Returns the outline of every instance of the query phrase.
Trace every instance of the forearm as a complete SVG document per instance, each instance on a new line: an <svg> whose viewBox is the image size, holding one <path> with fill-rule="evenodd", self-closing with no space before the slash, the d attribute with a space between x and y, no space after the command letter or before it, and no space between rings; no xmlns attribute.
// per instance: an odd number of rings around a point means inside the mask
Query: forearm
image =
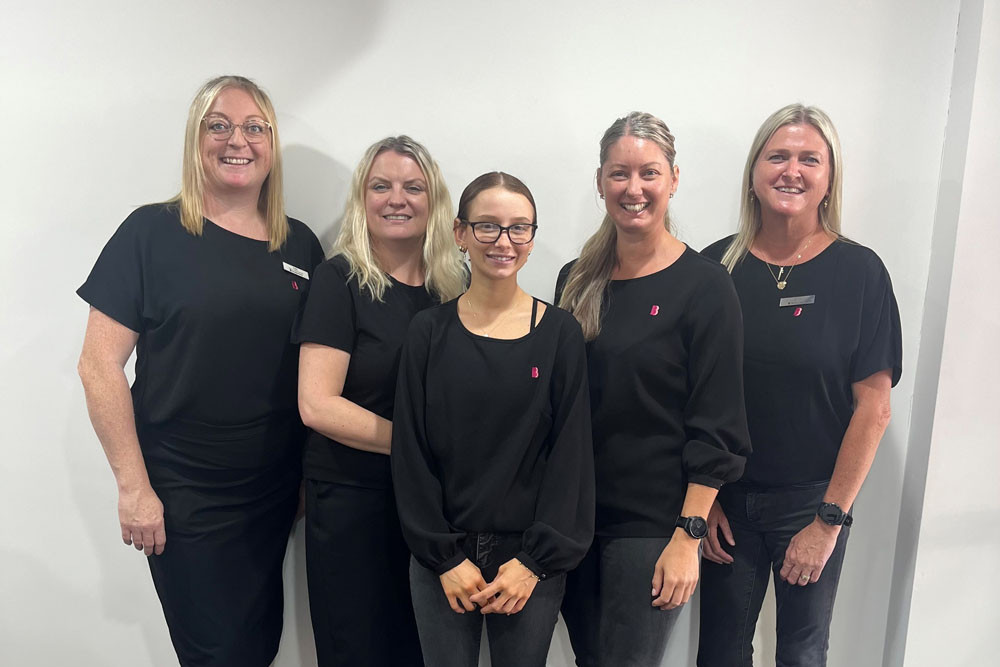
<svg viewBox="0 0 1000 667"><path fill-rule="evenodd" d="M875 401L867 401L858 404L850 421L839 451L831 481L824 498L825 502L837 503L845 512L852 506L870 469L880 442L889 421L888 406Z"/></svg>
<svg viewBox="0 0 1000 667"><path fill-rule="evenodd" d="M337 442L356 449L389 455L391 447L392 423L385 419L341 396L305 396L300 402L300 409L304 423L312 429Z"/></svg>
<svg viewBox="0 0 1000 667"><path fill-rule="evenodd" d="M96 434L105 452L120 491L131 492L150 485L136 430L132 398L124 371L113 362L81 359L79 367L79 373L83 384L89 416Z"/></svg>

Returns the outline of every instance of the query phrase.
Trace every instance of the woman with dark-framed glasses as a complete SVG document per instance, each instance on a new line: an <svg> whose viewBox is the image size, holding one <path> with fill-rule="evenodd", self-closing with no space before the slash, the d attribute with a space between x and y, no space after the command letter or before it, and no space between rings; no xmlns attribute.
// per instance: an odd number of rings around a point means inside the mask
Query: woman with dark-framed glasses
<svg viewBox="0 0 1000 667"><path fill-rule="evenodd" d="M518 286L517 275L531 251L537 223L533 197L523 182L504 172L491 172L476 178L462 193L453 235L469 258L471 285L461 297L418 314L412 322L403 351L394 412L392 470L403 533L411 550L410 585L425 664L441 667L471 667L477 664L484 617L494 666L543 667L565 587L565 573L577 564L591 542L593 526L593 470L584 344L579 325L570 315L529 295Z"/></svg>
<svg viewBox="0 0 1000 667"><path fill-rule="evenodd" d="M91 420L116 477L122 540L146 555L180 665L266 667L276 654L282 627L282 563L298 500L303 429L296 408L296 347L289 342L294 320L323 250L307 226L285 215L279 142L273 106L265 93L250 79L225 75L204 83L192 102L185 131L181 193L169 202L144 206L131 213L108 242L78 294L91 305L79 367ZM135 349L135 379L130 392L123 367Z"/></svg>
<svg viewBox="0 0 1000 667"><path fill-rule="evenodd" d="M400 354L409 323L418 311L458 296L466 286L466 272L452 238L453 207L439 167L425 147L406 135L379 140L369 147L356 167L333 255L318 268L295 339L300 343L299 406L303 421L311 428L305 445L306 549L310 609L319 667L411 667L423 665L408 587L409 552L401 534L390 470L392 416Z"/></svg>

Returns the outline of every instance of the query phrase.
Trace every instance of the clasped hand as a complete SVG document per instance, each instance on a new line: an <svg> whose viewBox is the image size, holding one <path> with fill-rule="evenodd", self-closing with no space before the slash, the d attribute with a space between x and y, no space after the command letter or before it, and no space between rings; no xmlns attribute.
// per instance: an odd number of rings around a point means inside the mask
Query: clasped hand
<svg viewBox="0 0 1000 667"><path fill-rule="evenodd" d="M441 584L450 606L457 614L475 610L477 604L482 614L496 613L515 614L522 610L532 593L538 580L536 576L517 559L512 559L499 567L497 577L487 585L478 567L466 558L457 566L440 576Z"/></svg>

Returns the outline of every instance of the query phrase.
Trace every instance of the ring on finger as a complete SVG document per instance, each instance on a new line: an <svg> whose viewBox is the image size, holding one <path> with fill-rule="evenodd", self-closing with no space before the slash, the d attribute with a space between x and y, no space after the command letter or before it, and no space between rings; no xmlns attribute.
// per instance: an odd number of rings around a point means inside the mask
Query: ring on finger
<svg viewBox="0 0 1000 667"><path fill-rule="evenodd" d="M806 574L802 574L799 578L798 582L804 584L809 582L811 578L810 575Z"/></svg>

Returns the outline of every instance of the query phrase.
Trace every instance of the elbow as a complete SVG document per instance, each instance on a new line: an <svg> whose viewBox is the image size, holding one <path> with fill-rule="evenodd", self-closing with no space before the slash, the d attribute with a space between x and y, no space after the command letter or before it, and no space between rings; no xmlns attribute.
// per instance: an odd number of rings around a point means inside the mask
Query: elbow
<svg viewBox="0 0 1000 667"><path fill-rule="evenodd" d="M315 427L316 412L312 403L306 393L300 390L298 396L298 408L301 420L304 425L309 428L314 429Z"/></svg>
<svg viewBox="0 0 1000 667"><path fill-rule="evenodd" d="M889 400L880 402L876 416L877 424L880 432L884 432L886 428L887 428L891 418L891 406Z"/></svg>

